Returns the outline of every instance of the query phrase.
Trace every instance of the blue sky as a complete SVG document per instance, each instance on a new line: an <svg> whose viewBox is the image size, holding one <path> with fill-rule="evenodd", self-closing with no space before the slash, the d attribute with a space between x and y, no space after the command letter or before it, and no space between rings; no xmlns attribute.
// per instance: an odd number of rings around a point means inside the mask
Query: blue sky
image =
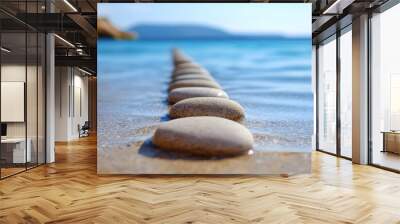
<svg viewBox="0 0 400 224"><path fill-rule="evenodd" d="M252 3L151 3L98 3L98 15L107 17L117 26L124 29L136 24L150 23L165 24L199 24L222 28L227 31L238 33L251 33L264 34L268 33L281 34L291 36L311 36L311 4L304 4Z"/></svg>

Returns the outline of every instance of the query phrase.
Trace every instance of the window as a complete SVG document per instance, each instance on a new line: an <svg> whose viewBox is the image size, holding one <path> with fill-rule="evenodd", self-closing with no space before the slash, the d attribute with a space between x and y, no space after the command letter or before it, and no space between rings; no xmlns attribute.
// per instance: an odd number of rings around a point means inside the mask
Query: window
<svg viewBox="0 0 400 224"><path fill-rule="evenodd" d="M318 126L318 148L321 150L336 154L336 83L336 44L335 35L319 46L318 51L318 114L319 119Z"/></svg>
<svg viewBox="0 0 400 224"><path fill-rule="evenodd" d="M397 170L400 170L400 83L400 65L398 55L400 51L400 34L397 27L400 20L400 5L397 5L379 14L374 15L371 19L372 38L371 60L372 58L371 85L370 111L371 129L372 151L370 155L373 164Z"/></svg>
<svg viewBox="0 0 400 224"><path fill-rule="evenodd" d="M340 38L340 123L340 144L341 142L340 150L340 154L345 157L352 158L352 37L351 26L346 29L342 31Z"/></svg>

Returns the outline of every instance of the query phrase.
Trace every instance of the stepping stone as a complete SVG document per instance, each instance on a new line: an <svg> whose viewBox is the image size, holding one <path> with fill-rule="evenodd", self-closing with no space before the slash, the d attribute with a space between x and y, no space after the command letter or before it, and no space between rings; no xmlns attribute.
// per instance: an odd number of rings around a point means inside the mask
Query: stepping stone
<svg viewBox="0 0 400 224"><path fill-rule="evenodd" d="M172 80L174 78L182 77L180 76L192 75L207 76L211 77L211 74L204 70L205 71L196 70L198 71L194 70L185 70L185 72L173 74L171 76Z"/></svg>
<svg viewBox="0 0 400 224"><path fill-rule="evenodd" d="M213 88L201 87L184 87L182 88L178 88L173 90L169 93L168 100L169 104L173 104L182 100L190 98L201 97L214 97L225 98L229 98L227 94L222 90Z"/></svg>
<svg viewBox="0 0 400 224"><path fill-rule="evenodd" d="M200 69L204 68L200 65L196 63L192 62L184 62L186 63L181 63L175 66L174 70L189 69Z"/></svg>
<svg viewBox="0 0 400 224"><path fill-rule="evenodd" d="M213 81L205 80L181 80L173 83L169 85L169 91L171 91L171 90L183 87L207 87L211 88L220 89L221 88L219 84Z"/></svg>
<svg viewBox="0 0 400 224"><path fill-rule="evenodd" d="M177 77L182 75L191 74L205 74L209 75L209 72L207 70L200 68L188 68L184 69L174 70L172 74L172 77Z"/></svg>
<svg viewBox="0 0 400 224"><path fill-rule="evenodd" d="M173 105L170 110L169 116L173 118L191 117L198 116L211 116L220 117L236 121L242 119L245 113L243 107L238 103L232 100L222 98L212 97L197 97L183 100Z"/></svg>
<svg viewBox="0 0 400 224"><path fill-rule="evenodd" d="M191 63L191 59L186 56L182 55L178 55L180 56L176 56L174 59L174 65L176 66L188 63Z"/></svg>
<svg viewBox="0 0 400 224"><path fill-rule="evenodd" d="M171 83L174 82L182 80L190 80L197 79L206 80L215 81L210 75L200 74L188 74L186 75L182 75L172 79Z"/></svg>
<svg viewBox="0 0 400 224"><path fill-rule="evenodd" d="M177 65L187 63L191 63L192 60L181 51L177 49L174 49L173 52L173 60L175 65Z"/></svg>
<svg viewBox="0 0 400 224"><path fill-rule="evenodd" d="M156 130L152 139L154 145L158 147L160 150L209 157L214 157L235 156L247 153L248 151L252 149L254 140L252 135L248 129L236 122L227 119L216 117L190 117L186 118L176 119L161 124Z"/></svg>

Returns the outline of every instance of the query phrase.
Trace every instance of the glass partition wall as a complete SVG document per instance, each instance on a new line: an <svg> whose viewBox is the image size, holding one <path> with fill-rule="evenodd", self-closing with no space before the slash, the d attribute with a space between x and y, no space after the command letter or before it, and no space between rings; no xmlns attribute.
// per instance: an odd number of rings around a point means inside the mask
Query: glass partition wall
<svg viewBox="0 0 400 224"><path fill-rule="evenodd" d="M0 103L1 138L0 151L0 177L1 179L37 166L41 164L45 163L45 57L45 35L26 24L6 13L0 10L0 45L1 49L0 64L0 88L1 92ZM18 7L26 12L35 12L35 10L39 10L38 1L27 3L24 1L18 2Z"/></svg>
<svg viewBox="0 0 400 224"><path fill-rule="evenodd" d="M340 156L349 159L352 157L352 149L351 145L352 139L352 83L352 35L351 25L338 32L334 35L319 43L317 49L317 101L317 150Z"/></svg>
<svg viewBox="0 0 400 224"><path fill-rule="evenodd" d="M26 87L26 32L13 32L8 33L2 32L1 37L2 56L1 57L1 104L0 108L1 112L1 142L0 146L1 154L1 178L26 170L26 161L31 162L26 158L30 157L30 151L25 149L31 145L26 143L26 121L25 117L26 113L25 101Z"/></svg>

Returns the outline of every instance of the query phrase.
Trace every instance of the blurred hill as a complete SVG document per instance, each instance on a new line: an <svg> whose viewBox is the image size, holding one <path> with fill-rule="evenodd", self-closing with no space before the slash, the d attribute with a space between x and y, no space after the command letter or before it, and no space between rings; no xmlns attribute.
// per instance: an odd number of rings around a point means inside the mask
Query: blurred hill
<svg viewBox="0 0 400 224"><path fill-rule="evenodd" d="M98 18L97 23L97 27L98 37L101 38L107 38L125 40L129 40L136 39L137 35L133 32L125 32L120 30L116 27L106 18L102 17L103 18Z"/></svg>
<svg viewBox="0 0 400 224"><path fill-rule="evenodd" d="M170 25L148 24L140 24L142 25L137 25L130 28L129 31L134 31L138 33L140 39L204 39L206 38L211 39L215 39L224 38L230 35L222 30L216 28L198 25Z"/></svg>
<svg viewBox="0 0 400 224"><path fill-rule="evenodd" d="M208 39L212 40L235 39L250 39L281 38L285 38L281 35L269 34L265 34L261 35L257 34L241 34L231 33L219 28L212 27L204 25L178 24L174 25L168 24L139 24L127 29L138 34L138 38L146 40L164 40L195 39Z"/></svg>

